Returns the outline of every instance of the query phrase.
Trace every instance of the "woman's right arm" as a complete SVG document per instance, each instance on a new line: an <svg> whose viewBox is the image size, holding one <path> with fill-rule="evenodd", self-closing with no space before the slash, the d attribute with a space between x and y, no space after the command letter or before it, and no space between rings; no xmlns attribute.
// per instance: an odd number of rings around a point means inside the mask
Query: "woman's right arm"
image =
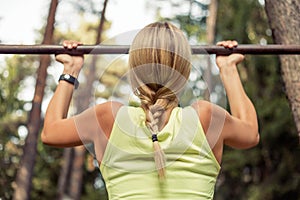
<svg viewBox="0 0 300 200"><path fill-rule="evenodd" d="M108 139L114 122L114 118L118 110L123 104L116 102L109 102L100 104L90 108L79 114L67 119L67 115L74 89L73 85L65 81L60 81L50 102L46 111L43 130L42 131L41 138L42 142L50 146L63 147L69 147L81 145L90 142L95 142L98 144L97 149L100 143L105 148L106 137ZM56 60L64 65L63 73L72 75L73 77L77 78L83 65L83 56L72 56L64 54L56 55ZM73 41L64 41L64 47L69 49L76 48L80 43Z"/></svg>
<svg viewBox="0 0 300 200"><path fill-rule="evenodd" d="M81 140L77 132L75 124L73 118L67 118L67 115L75 86L65 81L59 81L59 83L50 102L46 111L43 130L41 136L43 143L53 146L64 147L74 146L82 144ZM56 56L56 60L60 62L64 65L63 74L68 74L76 78L77 78L81 69L83 65L83 56L72 56L65 54L61 54ZM73 41L64 41L64 47L69 49L76 48L80 43Z"/></svg>

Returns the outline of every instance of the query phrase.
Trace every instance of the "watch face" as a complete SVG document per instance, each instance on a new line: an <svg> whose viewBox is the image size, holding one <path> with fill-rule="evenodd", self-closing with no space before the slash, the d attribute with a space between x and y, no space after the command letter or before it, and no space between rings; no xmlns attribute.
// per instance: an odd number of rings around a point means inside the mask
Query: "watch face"
<svg viewBox="0 0 300 200"><path fill-rule="evenodd" d="M70 79L70 75L69 74L65 74L64 77L66 79Z"/></svg>

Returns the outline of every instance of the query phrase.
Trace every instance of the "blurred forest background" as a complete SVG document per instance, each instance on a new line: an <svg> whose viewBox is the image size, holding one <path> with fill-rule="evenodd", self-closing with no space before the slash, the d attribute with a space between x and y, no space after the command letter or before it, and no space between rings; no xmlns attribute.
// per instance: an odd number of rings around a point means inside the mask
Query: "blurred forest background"
<svg viewBox="0 0 300 200"><path fill-rule="evenodd" d="M84 199L88 200L99 199L107 199L106 189L96 162L84 147L60 149L46 146L41 143L39 136L43 121L44 112L41 105L46 105L56 86L59 75L62 69L55 66L53 56L14 55L6 58L0 68L0 199ZM225 147L221 173L217 181L215 200L272 199L300 199L300 157L298 132L299 122L299 69L299 62L293 62L291 73L298 81L298 88L287 85L288 78L283 68L290 57L299 61L299 56L280 57L273 55L246 55L246 59L239 67L242 80L246 91L256 107L260 125L261 141L257 147L247 150L236 150ZM272 7L266 8L268 1L258 0L212 0L208 1L192 0L148 0L147 7L155 10L157 20L168 20L179 26L186 34L193 44L212 44L223 39L235 39L241 44L270 44L283 41L281 36L274 37L277 21L269 22L267 14L272 15ZM81 84L74 96L70 115L78 113L90 106L112 98L125 102L136 103L125 77L127 69L126 62L126 55L101 55L95 56L87 55L84 71L79 78ZM98 44L103 41L112 44L118 44L118 38L107 38L106 32L110 29L111 22L105 19L106 6L111 2L107 0L66 1L80 18L76 30L56 28L55 14L62 1L49 0L49 13L43 26L36 35L36 44L59 44L65 39L79 40L86 44ZM213 56L205 58L196 55L192 57L194 67L191 77L191 83L182 98L182 106L198 98L208 99L227 108L226 97L217 72L209 60L214 58ZM287 1L291 4L279 9L298 9L298 15L289 15L291 21L299 21L299 13L300 3L296 1ZM24 100L24 90L36 90L32 101ZM299 45L299 25L291 27L298 36L298 40L290 39ZM288 16L289 12L282 12L273 18ZM163 15L165 8L170 11L168 16ZM94 16L92 21L85 18L86 15ZM295 107L295 99L298 103Z"/></svg>

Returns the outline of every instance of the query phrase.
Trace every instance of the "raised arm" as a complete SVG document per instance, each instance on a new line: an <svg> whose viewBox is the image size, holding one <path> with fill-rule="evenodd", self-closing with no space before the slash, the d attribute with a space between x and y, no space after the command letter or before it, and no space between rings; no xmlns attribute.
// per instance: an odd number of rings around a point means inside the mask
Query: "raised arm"
<svg viewBox="0 0 300 200"><path fill-rule="evenodd" d="M249 98L245 92L241 82L237 68L237 64L241 62L244 58L244 56L240 54L232 54L228 56L217 56L216 62L220 70L220 76L226 91L230 107L231 115L227 114L225 122L223 135L224 143L230 146L238 148L247 148L253 146L257 144L259 140L258 128L257 115L254 106ZM235 41L223 41L216 44L227 48L233 48L239 44Z"/></svg>
<svg viewBox="0 0 300 200"><path fill-rule="evenodd" d="M65 80L60 80L58 85L52 98L48 106L46 113L44 123L44 127L41 136L42 141L46 144L56 146L74 146L82 144L82 143L77 133L75 125L74 120L70 119L66 119L73 93L74 85ZM83 65L83 56L72 56L65 54L61 54L56 56L56 60L64 65L63 74L68 76L65 78L72 77L77 79L80 71ZM64 41L63 46L70 49L75 48L81 43L73 41Z"/></svg>

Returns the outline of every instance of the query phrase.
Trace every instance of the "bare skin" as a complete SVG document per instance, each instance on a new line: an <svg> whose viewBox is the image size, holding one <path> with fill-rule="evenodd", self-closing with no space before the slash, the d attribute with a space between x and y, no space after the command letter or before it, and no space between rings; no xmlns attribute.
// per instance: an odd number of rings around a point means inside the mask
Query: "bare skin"
<svg viewBox="0 0 300 200"><path fill-rule="evenodd" d="M207 101L197 101L192 105L196 111L209 143L218 162L221 163L223 150L223 146L227 145L234 148L245 149L254 146L259 142L258 125L256 112L252 103L244 91L237 69L237 64L243 61L244 56L240 54L232 54L228 56L217 56L216 61L220 71L220 75L227 94L230 106L231 114L224 109ZM82 145L82 141L77 132L73 116L72 118L66 118L73 92L74 86L64 81L60 81L54 94L48 106L45 117L44 128L41 135L42 141L46 144L59 147L68 147ZM108 139L114 123L114 117L122 105L117 102L109 102L95 106L96 116L103 133ZM83 56L71 56L66 54L56 55L56 60L64 65L63 73L70 74L77 78L83 65ZM223 41L216 44L228 48L234 48L239 44L235 41ZM75 48L81 43L74 41L64 41L63 46L70 49ZM168 110L165 114L166 124L172 110ZM91 134L87 140L93 141L97 140L95 135Z"/></svg>
<svg viewBox="0 0 300 200"><path fill-rule="evenodd" d="M209 143L218 162L221 163L224 144L237 149L245 149L250 148L258 144L259 138L257 116L254 106L244 91L237 69L237 64L243 61L244 56L240 54L232 54L228 56L217 56L216 61L220 71L220 76L224 85L230 106L231 114L222 108L209 102L203 101L199 101L193 104L193 107L197 110L199 117L201 123ZM239 44L235 41L223 41L216 44L228 48L234 48ZM224 123L219 124L218 121L223 121Z"/></svg>

